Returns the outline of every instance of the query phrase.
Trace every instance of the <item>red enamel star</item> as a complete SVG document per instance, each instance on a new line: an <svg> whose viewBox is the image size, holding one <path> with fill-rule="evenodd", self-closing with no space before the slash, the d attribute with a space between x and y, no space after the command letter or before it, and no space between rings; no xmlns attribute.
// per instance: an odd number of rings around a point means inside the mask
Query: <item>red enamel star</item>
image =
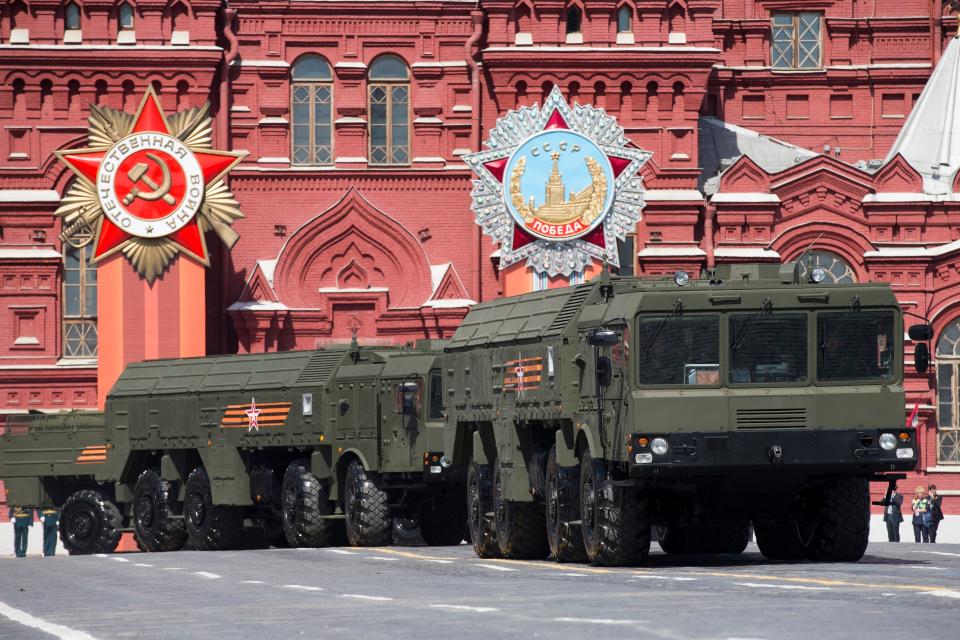
<svg viewBox="0 0 960 640"><path fill-rule="evenodd" d="M108 148L86 148L55 152L57 157L75 173L77 178L86 182L97 191L103 215L99 218L91 262L96 262L122 249L130 243L151 238L168 238L180 251L209 267L209 257L198 219L205 187L224 177L246 154L188 147L174 136L153 87L146 91L127 134ZM151 134L160 134L168 144L149 148L139 146Z"/></svg>
<svg viewBox="0 0 960 640"><path fill-rule="evenodd" d="M252 398L250 408L245 411L249 421L248 426L248 431L259 430L258 423L258 417L261 413L261 409L257 408L255 403L255 399Z"/></svg>

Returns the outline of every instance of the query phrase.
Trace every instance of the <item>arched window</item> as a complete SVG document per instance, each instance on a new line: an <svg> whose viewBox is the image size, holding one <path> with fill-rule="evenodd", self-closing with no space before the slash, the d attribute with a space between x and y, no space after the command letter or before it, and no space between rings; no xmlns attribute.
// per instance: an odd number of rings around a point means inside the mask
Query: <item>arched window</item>
<svg viewBox="0 0 960 640"><path fill-rule="evenodd" d="M801 264L801 277L806 278L807 271L811 266L815 268L820 267L826 272L826 281L830 283L848 284L856 282L856 274L848 263L836 254L828 251L815 250L806 254Z"/></svg>
<svg viewBox="0 0 960 640"><path fill-rule="evenodd" d="M311 54L300 57L294 64L292 70L291 96L292 108L292 165L324 165L331 164L333 160L332 145L333 133L333 89L331 68L325 59L320 56Z"/></svg>
<svg viewBox="0 0 960 640"><path fill-rule="evenodd" d="M89 358L96 357L98 340L97 327L97 269L88 263L92 254L93 243L78 249L65 244L64 251L63 295L62 309L63 313L63 357L68 358Z"/></svg>
<svg viewBox="0 0 960 640"><path fill-rule="evenodd" d="M686 14L684 8L678 2L669 8L668 15L668 44L686 44Z"/></svg>
<svg viewBox="0 0 960 640"><path fill-rule="evenodd" d="M408 68L404 61L395 55L384 55L377 58L371 65L369 71L369 104L370 164L381 165L408 164L410 160L409 139L409 97L410 89Z"/></svg>
<svg viewBox="0 0 960 640"><path fill-rule="evenodd" d="M128 3L124 2L119 6L118 13L118 26L120 30L133 30L135 27L134 8Z"/></svg>
<svg viewBox="0 0 960 640"><path fill-rule="evenodd" d="M566 15L566 34L580 34L582 30L582 12L580 8L574 5L567 8Z"/></svg>
<svg viewBox="0 0 960 640"><path fill-rule="evenodd" d="M950 323L943 331L937 343L936 353L937 373L936 381L937 396L938 464L960 464L960 428L958 418L958 367L960 367L960 318Z"/></svg>
<svg viewBox="0 0 960 640"><path fill-rule="evenodd" d="M64 28L66 31L81 30L81 14L79 6L73 2L69 2L64 9Z"/></svg>
<svg viewBox="0 0 960 640"><path fill-rule="evenodd" d="M617 12L617 33L632 33L633 29L632 21L633 11L629 5L622 5Z"/></svg>

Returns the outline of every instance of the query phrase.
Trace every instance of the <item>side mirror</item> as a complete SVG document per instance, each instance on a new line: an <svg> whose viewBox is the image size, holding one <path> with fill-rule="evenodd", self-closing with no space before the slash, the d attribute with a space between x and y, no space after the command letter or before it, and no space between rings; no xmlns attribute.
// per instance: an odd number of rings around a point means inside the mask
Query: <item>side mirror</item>
<svg viewBox="0 0 960 640"><path fill-rule="evenodd" d="M929 367L930 357L929 349L926 342L919 342L915 347L914 359L915 361L915 368L918 373L925 373ZM923 327L927 325L919 325Z"/></svg>
<svg viewBox="0 0 960 640"><path fill-rule="evenodd" d="M909 327L908 332L910 339L914 341L925 342L931 340L933 336L933 332L932 327L928 324L917 324Z"/></svg>
<svg viewBox="0 0 960 640"><path fill-rule="evenodd" d="M596 359L596 377L598 387L606 387L610 385L612 381L612 364L610 358L606 356L602 356Z"/></svg>
<svg viewBox="0 0 960 640"><path fill-rule="evenodd" d="M420 385L416 382L404 382L396 386L397 400L397 412L403 415L412 417L416 417L418 412Z"/></svg>
<svg viewBox="0 0 960 640"><path fill-rule="evenodd" d="M588 334L587 340L589 345L594 347L603 346L612 346L619 343L619 334L613 330L596 330Z"/></svg>

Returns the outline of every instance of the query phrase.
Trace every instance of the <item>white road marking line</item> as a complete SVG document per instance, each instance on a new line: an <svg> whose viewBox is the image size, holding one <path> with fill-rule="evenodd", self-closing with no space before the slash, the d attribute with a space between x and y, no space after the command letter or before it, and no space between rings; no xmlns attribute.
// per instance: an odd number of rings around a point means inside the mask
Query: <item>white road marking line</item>
<svg viewBox="0 0 960 640"><path fill-rule="evenodd" d="M282 587L288 589L306 591L322 591L324 588L314 586L310 586L294 584L287 584Z"/></svg>
<svg viewBox="0 0 960 640"><path fill-rule="evenodd" d="M329 552L344 555L356 555L357 553L353 551L349 551L341 549L327 549L325 550Z"/></svg>
<svg viewBox="0 0 960 640"><path fill-rule="evenodd" d="M152 567L155 565L144 563L135 563L134 567L135 566L140 567Z"/></svg>
<svg viewBox="0 0 960 640"><path fill-rule="evenodd" d="M363 558L372 560L389 561L398 561L398 559L397 558L378 556L366 556Z"/></svg>
<svg viewBox="0 0 960 640"><path fill-rule="evenodd" d="M583 623L588 624L615 625L636 625L643 624L645 621L635 620L613 619L597 619L587 618L567 617L553 618L555 622Z"/></svg>
<svg viewBox="0 0 960 640"><path fill-rule="evenodd" d="M100 558L106 558L109 556L106 554L95 554L95 557Z"/></svg>
<svg viewBox="0 0 960 640"><path fill-rule="evenodd" d="M641 575L636 575L627 582L634 582L638 579L652 579L663 580L686 581L695 581L699 578L688 577L670 576L651 574L639 574Z"/></svg>
<svg viewBox="0 0 960 640"><path fill-rule="evenodd" d="M129 562L129 560L125 558L115 556L108 558L114 561L121 562Z"/></svg>
<svg viewBox="0 0 960 640"><path fill-rule="evenodd" d="M935 551L910 551L916 553L924 553L936 555L955 557L960 557L960 553L941 552Z"/></svg>
<svg viewBox="0 0 960 640"><path fill-rule="evenodd" d="M754 588L771 588L797 590L813 590L817 591L832 590L832 587L816 587L796 585L788 585L764 583L737 582L739 583L733 583L738 586L742 586Z"/></svg>
<svg viewBox="0 0 960 640"><path fill-rule="evenodd" d="M391 597L377 596L373 596L361 594L341 594L341 597L348 598L364 600L373 601L391 601L394 599Z"/></svg>
<svg viewBox="0 0 960 640"><path fill-rule="evenodd" d="M923 592L928 595L953 599L960 599L960 591L948 590L932 590Z"/></svg>
<svg viewBox="0 0 960 640"><path fill-rule="evenodd" d="M572 577L586 577L587 575L588 574L574 573L562 573L561 576Z"/></svg>
<svg viewBox="0 0 960 640"><path fill-rule="evenodd" d="M255 584L260 585L265 584L265 582L260 580L246 580L242 581L242 584Z"/></svg>
<svg viewBox="0 0 960 640"><path fill-rule="evenodd" d="M430 604L430 608L450 610L461 611L467 611L481 613L495 612L499 609L491 607L479 607L463 605L441 604Z"/></svg>
<svg viewBox="0 0 960 640"><path fill-rule="evenodd" d="M54 636L62 640L96 640L94 637L84 632L38 618L26 612L10 606L0 601L0 615L27 627L34 628Z"/></svg>
<svg viewBox="0 0 960 640"><path fill-rule="evenodd" d="M917 569L928 570L946 570L945 567L932 566L926 565L900 565L899 568Z"/></svg>
<svg viewBox="0 0 960 640"><path fill-rule="evenodd" d="M161 569L165 571L171 571L182 570L182 568L178 567L165 567Z"/></svg>
<svg viewBox="0 0 960 640"><path fill-rule="evenodd" d="M496 565L490 564L478 563L474 563L476 566L504 572L510 572L517 571L517 569Z"/></svg>
<svg viewBox="0 0 960 640"><path fill-rule="evenodd" d="M454 562L455 561L450 560L440 559L426 559L426 561L431 562L445 564L450 564Z"/></svg>
<svg viewBox="0 0 960 640"><path fill-rule="evenodd" d="M891 593L882 593L881 596L894 596L897 594Z"/></svg>
<svg viewBox="0 0 960 640"><path fill-rule="evenodd" d="M216 574L204 571L194 571L194 575L209 579L219 579L222 577Z"/></svg>

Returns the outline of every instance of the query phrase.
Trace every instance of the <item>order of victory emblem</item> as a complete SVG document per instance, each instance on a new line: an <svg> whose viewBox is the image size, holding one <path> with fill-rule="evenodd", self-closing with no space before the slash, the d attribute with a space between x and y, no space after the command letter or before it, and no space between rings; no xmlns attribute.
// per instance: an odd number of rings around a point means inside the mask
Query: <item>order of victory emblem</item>
<svg viewBox="0 0 960 640"><path fill-rule="evenodd" d="M229 225L243 216L236 201L224 182L224 177L246 154L212 150L212 122L207 105L165 116L152 86L147 91L135 115L96 105L91 107L88 148L55 152L56 156L73 171L77 178L69 188L56 213L63 221L62 241L79 248L93 242L91 264L121 251L141 276L151 282L162 273L178 253L183 253L208 267L210 262L203 233L212 228L230 248L239 238Z"/></svg>
<svg viewBox="0 0 960 640"><path fill-rule="evenodd" d="M617 243L639 223L643 202L643 185L638 170L651 154L631 146L616 120L601 109L586 105L569 106L556 85L541 107L522 107L499 119L487 142L489 150L463 156L477 177L472 192L472 208L484 233L500 244L500 260L502 267L524 260L538 272L547 272L550 276L580 272L594 258L619 267Z"/></svg>

